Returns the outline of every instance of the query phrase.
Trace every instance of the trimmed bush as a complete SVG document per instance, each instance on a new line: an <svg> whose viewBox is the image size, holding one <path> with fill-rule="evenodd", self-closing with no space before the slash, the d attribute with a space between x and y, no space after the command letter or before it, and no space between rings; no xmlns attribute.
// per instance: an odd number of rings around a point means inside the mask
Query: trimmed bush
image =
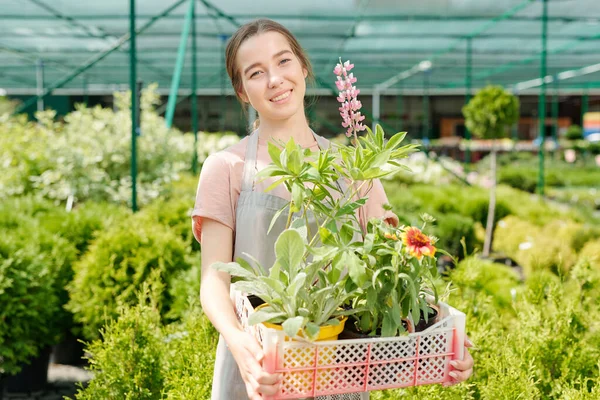
<svg viewBox="0 0 600 400"><path fill-rule="evenodd" d="M75 276L73 282L68 286L71 297L68 307L75 315L75 320L83 325L85 338L97 339L99 330L107 321L117 317L117 304L132 304L136 299L135 294L149 278L152 271L157 270L162 281L168 286L178 271L190 269L189 249L177 235L162 225L141 216L134 216L124 220L99 235L82 259L75 265ZM161 315L165 316L171 305L171 298L168 292L163 292L159 300Z"/></svg>
<svg viewBox="0 0 600 400"><path fill-rule="evenodd" d="M0 374L14 374L20 371L22 364L28 362L30 358L37 355L42 348L55 343L57 336L60 331L60 323L57 319L61 311L59 295L56 289L56 275L44 254L40 253L39 248L34 244L23 243L19 237L6 230L0 230L0 322Z"/></svg>
<svg viewBox="0 0 600 400"><path fill-rule="evenodd" d="M98 339L88 346L88 352L92 354L90 369L95 375L86 387L80 389L76 396L78 400L107 399L160 399L173 400L206 399L210 397L217 333L199 308L197 302L193 302L189 305L190 311L181 323L162 326L160 313L156 302L161 290L160 285L155 287L152 295L147 287L141 291L139 302L136 306L120 308L118 320L109 323L102 333L102 340Z"/></svg>

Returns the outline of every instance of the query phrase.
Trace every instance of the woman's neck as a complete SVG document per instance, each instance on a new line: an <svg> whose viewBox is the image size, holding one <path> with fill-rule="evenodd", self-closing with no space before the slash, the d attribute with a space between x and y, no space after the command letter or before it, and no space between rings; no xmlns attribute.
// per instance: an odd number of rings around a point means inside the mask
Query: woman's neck
<svg viewBox="0 0 600 400"><path fill-rule="evenodd" d="M303 112L295 114L295 115L285 120L276 120L260 119L259 134L261 139L265 141L280 141L287 142L292 137L297 144L305 146L311 145L315 140L304 113Z"/></svg>

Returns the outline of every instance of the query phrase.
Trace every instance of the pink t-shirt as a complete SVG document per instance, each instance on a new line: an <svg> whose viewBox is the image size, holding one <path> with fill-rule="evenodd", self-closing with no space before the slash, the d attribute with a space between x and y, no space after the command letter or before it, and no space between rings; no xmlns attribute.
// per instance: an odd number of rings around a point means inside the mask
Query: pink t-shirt
<svg viewBox="0 0 600 400"><path fill-rule="evenodd" d="M200 242L201 234L202 219L207 218L215 220L235 230L236 205L241 191L245 155L248 141L247 136L238 143L226 149L213 154L208 157L202 167L196 197L195 206L192 213L193 231L195 238ZM383 218L392 225L397 226L398 218L393 212L384 210L383 206L388 200L380 180L376 180L368 194L368 199L358 216L364 230L369 219L374 218ZM271 163L271 159L268 153L268 143L259 137L256 167L258 172ZM268 193L290 200L290 194L284 185L279 185ZM263 191L275 181L273 177L260 182L255 180L254 190ZM316 142L309 148L313 151L318 151L319 147Z"/></svg>

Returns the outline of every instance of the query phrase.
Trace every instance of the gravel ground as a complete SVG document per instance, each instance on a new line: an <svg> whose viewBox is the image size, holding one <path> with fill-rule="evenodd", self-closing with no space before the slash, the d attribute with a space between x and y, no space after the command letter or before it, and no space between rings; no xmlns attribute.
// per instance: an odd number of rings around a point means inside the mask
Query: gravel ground
<svg viewBox="0 0 600 400"><path fill-rule="evenodd" d="M92 376L90 372L80 367L55 364L49 364L48 383L44 391L25 393L4 393L3 398L0 393L0 399L7 400L63 400L66 395L73 399L78 387L77 383L80 382L84 383L90 380Z"/></svg>

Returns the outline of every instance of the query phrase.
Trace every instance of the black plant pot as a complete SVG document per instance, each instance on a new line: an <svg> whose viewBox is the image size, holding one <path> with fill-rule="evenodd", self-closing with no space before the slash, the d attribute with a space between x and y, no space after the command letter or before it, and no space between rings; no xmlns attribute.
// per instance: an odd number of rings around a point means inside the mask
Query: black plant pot
<svg viewBox="0 0 600 400"><path fill-rule="evenodd" d="M43 390L47 384L49 360L51 349L51 347L47 347L40 350L38 356L32 359L30 364L24 365L21 371L15 375L4 377L4 391L7 393L25 393L38 392Z"/></svg>
<svg viewBox="0 0 600 400"><path fill-rule="evenodd" d="M421 310L419 323L415 325L415 332L420 332L428 328L436 323L436 318L437 320L438 313L437 309L433 308L430 308L428 314L428 319L429 320L425 321L424 315L422 310Z"/></svg>
<svg viewBox="0 0 600 400"><path fill-rule="evenodd" d="M378 329L375 335L368 335L358 331L354 323L354 320L349 319L346 323L342 332L338 337L338 339L359 339L379 337L381 336L381 331L382 330ZM408 321L402 320L402 324L404 328L407 332L410 332L409 325Z"/></svg>
<svg viewBox="0 0 600 400"><path fill-rule="evenodd" d="M248 299L253 308L255 309L259 306L265 303L262 299L254 295L250 295L246 297L248 298Z"/></svg>
<svg viewBox="0 0 600 400"><path fill-rule="evenodd" d="M84 344L79 341L77 337L68 331L62 341L54 346L52 351L51 362L57 364L80 366L85 364L86 360L83 358L84 354Z"/></svg>

